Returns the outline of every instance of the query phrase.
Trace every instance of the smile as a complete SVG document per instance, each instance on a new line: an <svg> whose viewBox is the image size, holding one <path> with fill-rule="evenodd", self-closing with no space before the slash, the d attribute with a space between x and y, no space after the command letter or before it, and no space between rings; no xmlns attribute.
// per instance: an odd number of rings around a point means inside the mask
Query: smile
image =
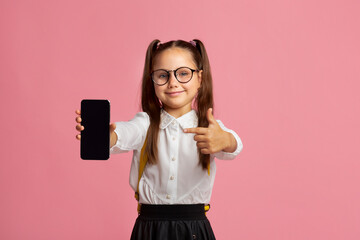
<svg viewBox="0 0 360 240"><path fill-rule="evenodd" d="M166 94L172 96L176 96L182 93L183 92L185 91L177 91L175 92L166 92Z"/></svg>

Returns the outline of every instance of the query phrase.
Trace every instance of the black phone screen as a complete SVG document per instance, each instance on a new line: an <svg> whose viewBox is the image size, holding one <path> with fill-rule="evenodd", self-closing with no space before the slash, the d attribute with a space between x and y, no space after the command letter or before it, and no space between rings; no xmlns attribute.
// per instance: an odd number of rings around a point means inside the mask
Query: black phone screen
<svg viewBox="0 0 360 240"><path fill-rule="evenodd" d="M81 158L85 160L105 160L109 159L109 148L110 142L109 135L110 113L110 104L108 100L92 99L85 99L81 101L81 113L82 123L80 123L84 126L84 130L81 133L81 145L80 149L81 154Z"/></svg>

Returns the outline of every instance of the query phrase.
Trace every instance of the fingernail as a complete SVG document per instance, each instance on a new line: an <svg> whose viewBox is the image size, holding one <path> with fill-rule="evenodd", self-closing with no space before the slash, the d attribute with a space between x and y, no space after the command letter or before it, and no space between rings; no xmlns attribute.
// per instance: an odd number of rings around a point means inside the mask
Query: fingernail
<svg viewBox="0 0 360 240"><path fill-rule="evenodd" d="M187 129L182 130L185 132L187 132Z"/></svg>

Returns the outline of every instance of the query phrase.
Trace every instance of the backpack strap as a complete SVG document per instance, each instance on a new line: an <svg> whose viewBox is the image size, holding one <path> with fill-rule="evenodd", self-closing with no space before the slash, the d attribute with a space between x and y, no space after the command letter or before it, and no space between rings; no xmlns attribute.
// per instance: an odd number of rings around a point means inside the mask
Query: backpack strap
<svg viewBox="0 0 360 240"><path fill-rule="evenodd" d="M138 178L137 189L135 193L135 197L138 202L139 200L139 186L140 180L142 176L144 170L147 162L148 161L148 157L146 153L145 155L145 147L146 149L148 135L147 135L143 146L141 150L140 159L139 167Z"/></svg>

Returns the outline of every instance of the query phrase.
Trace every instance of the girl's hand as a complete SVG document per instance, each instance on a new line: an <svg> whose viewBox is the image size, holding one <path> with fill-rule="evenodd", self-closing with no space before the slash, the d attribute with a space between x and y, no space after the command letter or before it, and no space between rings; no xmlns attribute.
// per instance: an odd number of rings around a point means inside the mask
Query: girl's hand
<svg viewBox="0 0 360 240"><path fill-rule="evenodd" d="M113 131L117 128L116 127L115 123L111 123L109 127L110 131L110 146L111 148L115 144L117 140L117 136L115 132ZM84 130L84 126L81 125L82 120L81 117L81 111L79 109L74 112L78 115L75 120L78 124L76 125L76 129L80 132ZM79 141L81 138L81 134L77 134L76 137Z"/></svg>
<svg viewBox="0 0 360 240"><path fill-rule="evenodd" d="M202 127L183 129L185 133L195 133L194 139L197 143L197 146L203 154L211 154L216 153L222 151L228 152L232 152L236 150L236 141L232 134L223 130L215 119L212 114L212 110L210 107L207 112L207 119L210 125L206 128Z"/></svg>
<svg viewBox="0 0 360 240"><path fill-rule="evenodd" d="M81 112L79 109L74 112L79 116L75 117L77 118L75 119L78 124L76 126L76 130L78 130L80 132L84 130L84 126L81 125L81 120L82 122L81 116ZM81 134L77 134L76 137L79 141L81 138Z"/></svg>

